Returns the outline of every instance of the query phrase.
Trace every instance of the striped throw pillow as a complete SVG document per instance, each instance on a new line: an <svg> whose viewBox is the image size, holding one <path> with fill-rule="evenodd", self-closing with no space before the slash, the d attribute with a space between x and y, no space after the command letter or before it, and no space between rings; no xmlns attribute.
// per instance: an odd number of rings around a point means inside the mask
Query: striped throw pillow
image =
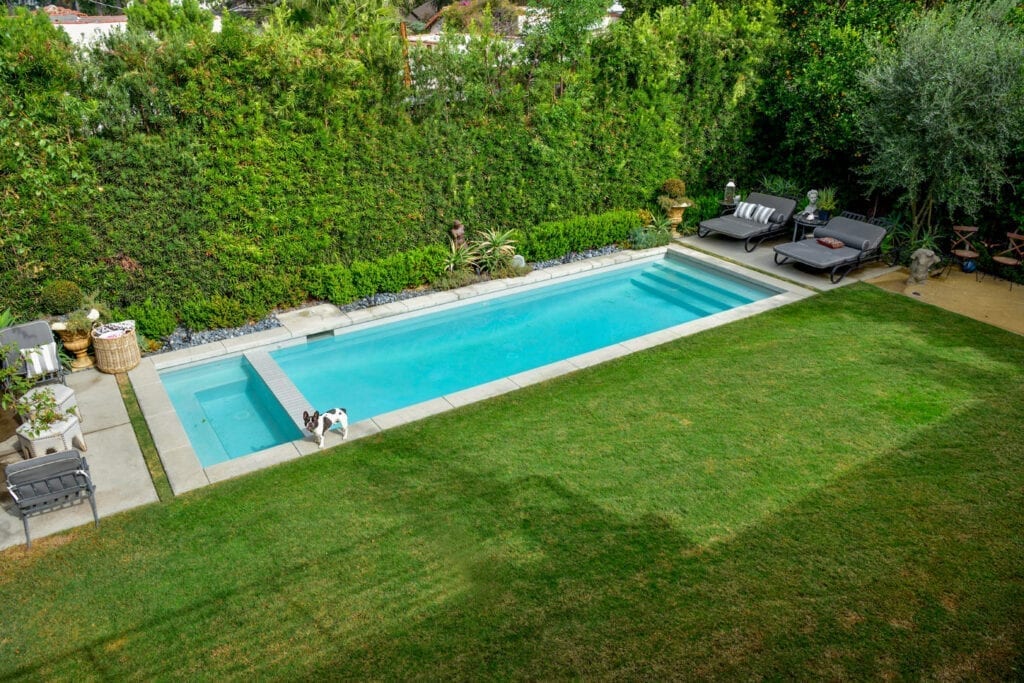
<svg viewBox="0 0 1024 683"><path fill-rule="evenodd" d="M26 373L29 378L56 372L59 367L59 360L57 356L55 341L40 346L21 350L21 354L25 363Z"/></svg>
<svg viewBox="0 0 1024 683"><path fill-rule="evenodd" d="M756 205L756 209L753 214L752 218L756 223L763 224L768 224L774 213L774 209L771 207Z"/></svg>
<svg viewBox="0 0 1024 683"><path fill-rule="evenodd" d="M752 218L754 212L759 205L746 202L738 202L735 210L734 215L739 218L749 219Z"/></svg>

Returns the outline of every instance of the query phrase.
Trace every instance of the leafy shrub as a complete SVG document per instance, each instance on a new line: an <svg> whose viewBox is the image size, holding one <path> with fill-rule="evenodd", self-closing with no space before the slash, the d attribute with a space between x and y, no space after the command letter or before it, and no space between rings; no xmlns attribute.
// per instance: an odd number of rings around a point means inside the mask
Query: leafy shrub
<svg viewBox="0 0 1024 683"><path fill-rule="evenodd" d="M449 272L453 272L471 269L476 267L479 256L474 245L467 243L457 245L454 240L449 240L450 251L446 255L444 265L445 270Z"/></svg>
<svg viewBox="0 0 1024 683"><path fill-rule="evenodd" d="M686 183L680 179L676 178L670 178L663 183L661 187L661 195L656 199L663 210L668 211L670 208L682 205L687 206L692 204L693 200L686 196Z"/></svg>
<svg viewBox="0 0 1024 683"><path fill-rule="evenodd" d="M700 222L720 215L720 207L719 203L721 196L717 194L704 194L698 196L694 199L693 206L687 209L683 217L683 225L681 226L686 232L696 229Z"/></svg>
<svg viewBox="0 0 1024 683"><path fill-rule="evenodd" d="M190 330L232 328L244 325L252 319L251 311L247 311L241 302L218 294L211 297L189 300L183 305L181 313L182 324Z"/></svg>
<svg viewBox="0 0 1024 683"><path fill-rule="evenodd" d="M444 249L437 246L432 246L398 253L373 262L363 261L355 261L350 266L353 284L357 297L365 297L382 292L400 292L405 289L425 284L444 272L445 254Z"/></svg>
<svg viewBox="0 0 1024 683"><path fill-rule="evenodd" d="M45 313L57 315L64 314L79 308L82 304L84 297L82 290L76 283L66 280L53 280L43 285L39 296L40 305Z"/></svg>
<svg viewBox="0 0 1024 683"><path fill-rule="evenodd" d="M760 186L764 193L775 196L798 198L802 193L799 183L793 179L777 175L766 175L761 177Z"/></svg>
<svg viewBox="0 0 1024 683"><path fill-rule="evenodd" d="M493 278L508 278L521 277L533 272L533 268L529 265L518 266L511 262L502 265L495 270L489 272Z"/></svg>
<svg viewBox="0 0 1024 683"><path fill-rule="evenodd" d="M639 227L640 221L637 211L619 210L601 214L543 223L526 231L520 247L520 253L529 261L541 261L560 257L572 252L580 252L609 245L627 242L631 228Z"/></svg>
<svg viewBox="0 0 1024 683"><path fill-rule="evenodd" d="M127 306L123 312L123 317L136 320L136 327L142 336L152 339L159 339L166 338L175 330L177 323L174 313L168 304L162 301L155 301L151 298L147 298L144 302Z"/></svg>
<svg viewBox="0 0 1024 683"><path fill-rule="evenodd" d="M337 305L343 305L357 299L358 295L354 286L352 272L345 266L341 264L328 264L309 267L304 274L304 280L305 286L311 296L320 300L325 300Z"/></svg>
<svg viewBox="0 0 1024 683"><path fill-rule="evenodd" d="M447 271L435 278L430 283L432 288L439 290L444 290L453 289L465 286L477 280L476 274L472 271L467 269L460 269L462 270Z"/></svg>
<svg viewBox="0 0 1024 683"><path fill-rule="evenodd" d="M643 226L638 226L630 230L628 240L631 246L636 249L647 249L667 245L671 240L671 226L666 217L659 218Z"/></svg>
<svg viewBox="0 0 1024 683"><path fill-rule="evenodd" d="M477 254L477 261L484 270L491 273L510 268L512 258L515 254L516 230L503 231L496 229L479 232L477 238L473 243L473 248Z"/></svg>

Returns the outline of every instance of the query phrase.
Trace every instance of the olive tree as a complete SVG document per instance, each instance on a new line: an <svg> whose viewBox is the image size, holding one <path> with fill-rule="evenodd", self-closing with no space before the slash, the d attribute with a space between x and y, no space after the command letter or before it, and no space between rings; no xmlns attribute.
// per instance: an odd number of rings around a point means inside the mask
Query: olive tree
<svg viewBox="0 0 1024 683"><path fill-rule="evenodd" d="M869 159L863 170L870 189L894 195L910 213L911 242L933 235L938 221L959 213L966 217L977 216L985 199L997 193L1007 180L1007 161L1022 131L1024 43L1019 32L1006 19L1017 2L1012 0L991 0L975 3L951 3L907 21L892 48L873 46L874 61L858 75L863 91L854 109Z"/></svg>

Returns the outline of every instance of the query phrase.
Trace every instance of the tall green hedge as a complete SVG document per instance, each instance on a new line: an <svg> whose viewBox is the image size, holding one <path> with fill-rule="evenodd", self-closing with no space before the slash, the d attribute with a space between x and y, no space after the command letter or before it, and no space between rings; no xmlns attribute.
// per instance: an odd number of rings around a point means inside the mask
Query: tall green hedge
<svg viewBox="0 0 1024 683"><path fill-rule="evenodd" d="M566 42L571 13L560 19L558 36L533 35L530 49L548 61L524 60L507 42L481 33L464 46L457 38L412 55L413 84L402 85L404 65L397 26L378 0L339 5L328 23L301 29L282 8L263 28L230 16L217 34L170 5L145 18L147 25L110 38L78 59L59 30L25 14L0 18L0 97L11 116L0 117L0 273L0 304L31 315L40 286L51 279L68 278L120 308L152 299L192 326L215 325L317 297L337 301L406 284L434 271L454 219L471 231L516 228L526 235L523 252L533 260L623 239L631 210L649 204L665 177L699 178L752 101L759 61L776 34L771 2L758 0L732 12L706 0L664 10L656 17L593 34L578 26L580 39ZM585 231L573 218L622 209L617 218L600 217Z"/></svg>

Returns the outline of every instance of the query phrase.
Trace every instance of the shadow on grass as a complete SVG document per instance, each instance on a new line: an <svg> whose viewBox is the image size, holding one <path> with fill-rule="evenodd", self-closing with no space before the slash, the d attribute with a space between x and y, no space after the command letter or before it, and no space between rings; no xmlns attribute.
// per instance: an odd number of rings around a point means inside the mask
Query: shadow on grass
<svg viewBox="0 0 1024 683"><path fill-rule="evenodd" d="M394 468L386 475L367 458L338 468L353 480L373 484L374 511L390 521L380 528L339 529L335 538L296 539L290 561L281 561L282 540L299 529L237 530L219 543L273 544L272 556L251 580L224 580L222 586L190 585L190 571L182 571L179 607L160 606L152 617L97 639L83 634L77 644L4 669L6 677L62 676L86 670L100 676L263 675L305 678L598 678L869 677L1005 678L1020 664L1022 632L1022 464L1019 449L980 453L971 446L1015 412L1024 395L1020 389L1009 395L1005 411L982 406L957 416L956 424L941 425L725 542L699 547L656 512L628 519L588 500L553 478L528 477L502 480L437 461L427 468ZM147 583L125 575L123 588L144 601L170 597L147 593ZM322 486L313 467L296 485ZM210 546L211 564L227 562L223 548ZM323 513L313 523L331 525L333 516ZM405 453L407 463L423 454Z"/></svg>

